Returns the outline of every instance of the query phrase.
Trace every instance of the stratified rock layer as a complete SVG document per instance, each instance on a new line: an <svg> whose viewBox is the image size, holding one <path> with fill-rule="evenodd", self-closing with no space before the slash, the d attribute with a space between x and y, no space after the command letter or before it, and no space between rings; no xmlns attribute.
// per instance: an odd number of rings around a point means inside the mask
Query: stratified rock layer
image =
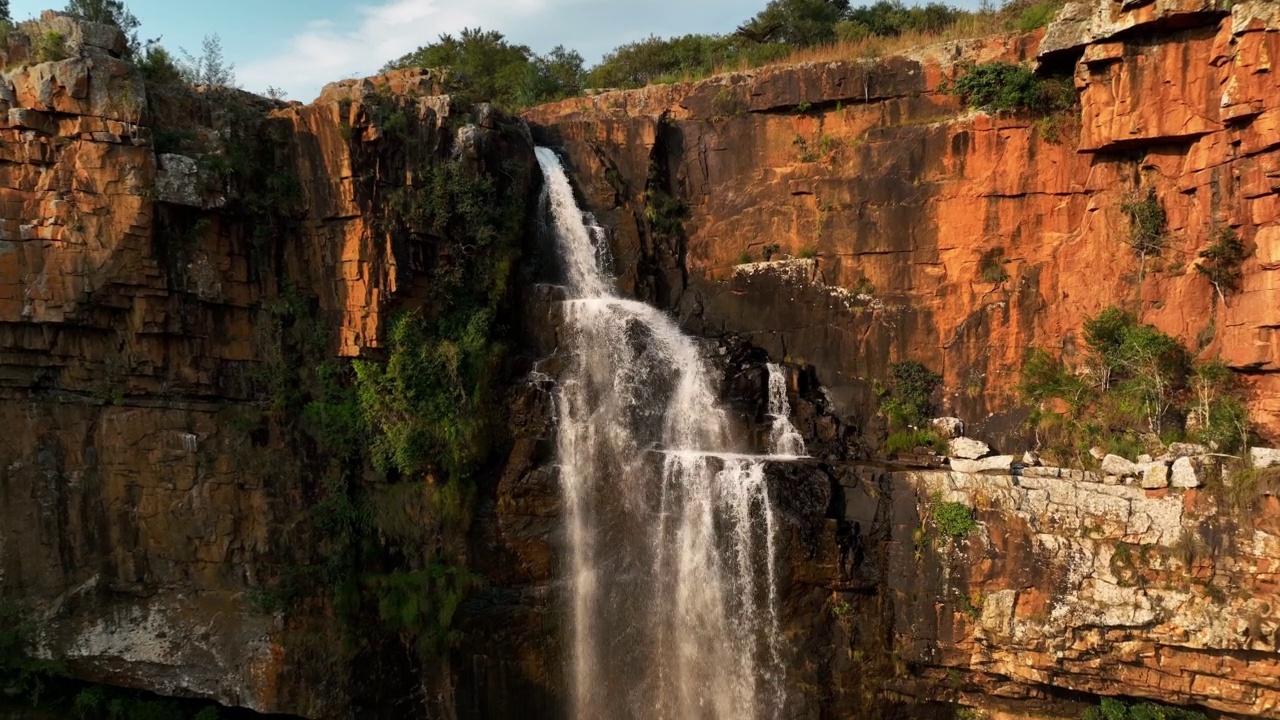
<svg viewBox="0 0 1280 720"><path fill-rule="evenodd" d="M1221 356L1252 388L1251 416L1267 440L1280 435L1279 259L1280 86L1270 64L1280 49L1273 2L1182 8L1101 2L1097 7L1109 17L1075 46L1066 44L1045 57L1046 69L1073 70L1081 102L1077 116L1054 122L967 112L940 87L959 59L1033 60L1039 36L950 43L894 59L836 61L731 74L696 83L609 92L537 108L526 114L540 139L563 148L591 206L615 230L615 255L636 292L677 309L688 327L705 333L743 332L775 356L815 365L837 399L854 408L870 404L865 380L885 377L888 363L909 357L945 373L948 411L972 422L1014 408L1017 372L1027 348L1034 345L1076 354L1082 321L1109 305L1127 306L1206 357ZM1229 226L1249 248L1240 292L1223 298L1193 265L1213 233ZM1168 213L1167 249L1157 258L1140 258L1130 245L1130 223L1121 206L1153 190ZM688 207L682 234L673 235L646 217L646 190L673 194ZM980 437L1016 423L1014 417L969 429Z"/></svg>

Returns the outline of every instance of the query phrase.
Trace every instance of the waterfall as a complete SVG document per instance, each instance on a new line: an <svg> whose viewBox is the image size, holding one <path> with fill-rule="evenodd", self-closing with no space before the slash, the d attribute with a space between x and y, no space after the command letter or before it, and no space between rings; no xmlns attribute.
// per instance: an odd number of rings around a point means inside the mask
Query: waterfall
<svg viewBox="0 0 1280 720"><path fill-rule="evenodd" d="M710 373L695 343L658 309L618 296L604 261L608 257L593 219L577 207L569 181L557 156L547 148L536 149L546 182L545 201L563 268L566 295L561 350L565 363L557 390L558 454L565 513L571 700L575 719L749 720L780 717L784 703L775 562L776 521L765 482L765 458L733 452L727 415L716 399ZM791 455L804 452L793 427L776 446Z"/></svg>
<svg viewBox="0 0 1280 720"><path fill-rule="evenodd" d="M803 456L806 450L803 439L790 420L790 407L787 395L786 380L782 367L770 362L767 366L769 375L768 384L768 413L772 420L770 439L770 453L782 456Z"/></svg>

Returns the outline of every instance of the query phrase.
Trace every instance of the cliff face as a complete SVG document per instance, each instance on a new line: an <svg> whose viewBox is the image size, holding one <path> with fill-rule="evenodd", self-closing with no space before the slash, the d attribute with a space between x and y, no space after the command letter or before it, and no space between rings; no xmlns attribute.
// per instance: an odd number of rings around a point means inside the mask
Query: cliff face
<svg viewBox="0 0 1280 720"><path fill-rule="evenodd" d="M890 362L912 358L945 374L945 412L1020 454L1017 387L1023 354L1033 345L1078 355L1083 321L1111 304L1131 309L1205 358L1221 357L1248 387L1250 415L1264 441L1280 437L1278 164L1280 99L1271 60L1280 50L1280 26L1272 3L1072 3L1046 31L1022 37L950 43L887 59L838 61L730 74L700 82L594 94L526 112L539 141L563 148L583 196L611 236L624 287L674 311L693 333L739 335L776 357L814 370L844 416L863 426L875 424L872 382L886 378ZM833 674L820 684L834 708L855 709L861 678L883 672L892 686L915 698L953 698L992 709L1003 697L1061 714L1066 692L1142 697L1248 715L1276 717L1275 502L1242 519L1200 490L1141 490L1047 469L1029 469L1011 476L838 471L830 510L816 569L803 577L829 592L825 605L792 610L811 618L810 636L830 637L811 650ZM945 88L960 61L1038 60L1043 71L1073 77L1081 106L1064 118L1046 121L967 111ZM1239 293L1220 296L1193 264L1214 234L1231 227L1247 247ZM1152 192L1167 212L1167 246L1157 259L1135 254L1123 205ZM967 540L933 539L932 508L945 500L976 507L983 530ZM869 663L884 636L913 673ZM1005 277L983 277L992 261ZM842 607L834 627L820 618Z"/></svg>
<svg viewBox="0 0 1280 720"><path fill-rule="evenodd" d="M455 107L435 90L431 74L405 73L371 82L338 84L313 106L289 106L233 91L147 87L137 69L120 58L124 40L116 30L48 14L28 34L59 30L67 40L67 60L15 66L0 83L0 208L0 521L0 600L24 607L39 627L38 652L62 660L75 678L275 712L331 717L384 701L378 697L403 669L393 632L354 681L334 611L323 594L279 613L263 601L285 581L287 568L325 562L327 529L312 526L308 513L323 498L328 448L297 433L297 418L278 411L311 363L361 356L377 358L392 313L426 305L432 269L457 248L450 240L416 235L393 223L386 197L428 181L407 159L410 149L437 167L455 166L463 176L492 177L501 167L515 197L533 198L533 149L523 125L486 108ZM8 57L19 62L28 49L14 32Z"/></svg>
<svg viewBox="0 0 1280 720"><path fill-rule="evenodd" d="M117 32L48 15L39 26L65 35L70 58L8 69L0 92L0 414L0 597L36 613L38 650L84 680L309 717L561 717L565 686L564 625L552 400L559 326L550 250L539 240L532 140L523 126L488 108L451 103L430 71L332 85L313 106L287 105L232 92L149 87L122 55ZM708 337L725 398L756 441L767 435L764 362L786 360L793 417L816 460L769 467L770 495L779 513L779 589L790 701L799 717L880 717L902 702L959 701L984 707L1078 715L1077 693L1140 697L1279 718L1276 501L1232 517L1201 489L1145 489L1051 468L1017 468L992 475L862 468L860 432L873 422L873 382L906 357L945 372L947 409L996 439L1017 425L1016 372L1029 345L1079 352L1082 319L1113 303L1130 307L1209 357L1221 355L1251 389L1251 414L1264 438L1280 438L1280 204L1280 89L1270 63L1280 44L1274 3L1159 2L1070 5L1045 33L931 47L903 57L764 69L695 83L598 94L528 111L534 137L562 149L587 204L609 230L623 292L674 310L688 330ZM318 524L314 514L331 492L335 448L300 429L295 396L325 363L383 356L391 318L402 309L433 313L436 270L475 251L459 233L416 232L399 216L400 190L425 187L437 169L490 180L518 199L523 260L501 312L514 353L502 372L507 441L475 479L473 516L462 539L423 533L421 546L450 545L484 581L459 611L454 651L431 665L412 652L413 642L368 614L352 618L325 592L279 598L295 571L332 562L343 526ZM1077 114L1059 124L965 111L942 87L960 60L1033 59L1073 77L1082 101ZM1247 241L1241 292L1221 298L1190 264L1220 226ZM1135 256L1121 204L1151 189L1168 210L1169 246L1159 259ZM403 507L410 530L441 525L427 498L395 493L404 481L364 463L351 481L370 497ZM962 539L939 532L934 514L942 501L975 507L978 527ZM362 551L406 550L386 528L367 537ZM7 57L21 63L30 49L15 34ZM983 279L993 258L1008 278Z"/></svg>
<svg viewBox="0 0 1280 720"><path fill-rule="evenodd" d="M972 421L1012 408L1018 368L1029 345L1075 351L1082 321L1108 305L1125 305L1210 358L1218 354L1253 387L1252 418L1267 439L1280 433L1276 331L1276 79L1269 66L1280 41L1270 3L1238 3L1229 13L1210 3L1104 4L1071 5L1040 48L1041 36L952 43L885 60L849 60L732 74L697 83L605 93L534 109L526 115L544 141L565 147L591 207L614 229L619 262L639 291L677 310L687 326L703 333L743 332L775 356L812 364L845 407L867 406L866 379L885 377L888 362L910 357L945 373L947 409ZM1045 68L1073 73L1082 103L1077 117L1056 123L966 112L957 98L940 90L958 61L1026 60L1040 54ZM1241 292L1222 301L1191 263L1219 227L1234 227L1249 249ZM1152 189L1167 211L1169 248L1158 258L1141 260L1132 250L1123 203ZM684 235L665 236L646 220L645 192L658 189L687 203ZM815 255L812 264L742 265L744 253L758 263L769 248L778 256ZM983 278L983 264L994 261L1009 277L998 283Z"/></svg>

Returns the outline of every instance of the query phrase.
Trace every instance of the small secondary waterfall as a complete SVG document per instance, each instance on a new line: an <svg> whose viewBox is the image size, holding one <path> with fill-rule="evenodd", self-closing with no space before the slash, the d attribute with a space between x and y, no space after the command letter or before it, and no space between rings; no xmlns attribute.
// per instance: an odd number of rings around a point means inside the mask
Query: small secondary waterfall
<svg viewBox="0 0 1280 720"><path fill-rule="evenodd" d="M590 217L578 208L561 162L549 148L536 149L546 181L546 202L566 277L565 329L561 352L566 362L557 393L558 451L565 506L569 580L572 707L577 720L608 718L752 720L781 717L784 703L775 558L776 521L765 480L765 457L732 453L728 417L718 403L707 368L694 343L660 310L619 296L603 264L604 246ZM803 442L787 419L785 387L780 368L770 370L770 410L774 424L773 451L788 456L804 454Z"/></svg>
<svg viewBox="0 0 1280 720"><path fill-rule="evenodd" d="M772 420L770 439L770 453L782 456L803 456L805 452L805 445L802 437L790 421L790 407L786 392L786 379L782 369L778 364L768 363L767 368L769 373L768 388L768 413Z"/></svg>

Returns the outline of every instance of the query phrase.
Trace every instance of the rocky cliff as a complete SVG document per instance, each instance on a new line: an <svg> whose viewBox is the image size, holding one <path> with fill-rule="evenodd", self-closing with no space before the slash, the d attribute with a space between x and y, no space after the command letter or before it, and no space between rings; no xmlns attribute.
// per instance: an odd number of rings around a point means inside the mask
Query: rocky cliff
<svg viewBox="0 0 1280 720"><path fill-rule="evenodd" d="M558 370L555 261L541 238L531 136L563 151L585 201L608 230L623 291L672 310L707 346L747 437L767 436L764 362L786 362L794 419L816 459L769 467L770 492L780 512L780 591L791 701L799 717L878 717L955 701L999 712L1075 715L1097 695L1146 698L1249 716L1279 717L1276 500L1231 514L1211 492L1009 462L991 473L867 466L876 391L894 361L912 358L944 372L946 408L987 438L1013 443L1024 412L1014 388L1028 346L1080 353L1082 320L1109 305L1129 306L1206 357L1222 356L1249 389L1249 408L1262 439L1280 439L1280 233L1275 4L1166 1L1069 5L1046 32L929 47L898 57L767 68L691 83L595 94L527 111L527 126L490 108L452 102L434 72L408 71L330 86L314 105L283 104L225 90L149 84L127 60L117 31L50 15L8 38L0 134L0 524L0 597L34 619L33 651L79 680L304 717L561 717L565 685L552 389ZM479 262L515 268L491 301L508 351L491 369L504 429L460 501L434 469L413 478L373 462L370 437L336 430L357 360L385 361L402 312L432 321L460 288L455 270ZM1080 107L1054 122L969 111L945 88L960 62L1037 60L1045 73L1073 77ZM464 565L477 581L433 653L394 577L436 587L440 556ZM1248 248L1239 292L1221 296L1191 264L1221 227L1232 227ZM1123 204L1153 191L1167 212L1168 245L1158 259L1135 255ZM30 39L52 29L65 37L66 59L37 62ZM512 222L482 232L450 214L500 206ZM973 528L944 532L939 510L971 507ZM477 240L498 235L510 241L507 255Z"/></svg>
<svg viewBox="0 0 1280 720"><path fill-rule="evenodd" d="M699 82L592 94L527 111L536 139L563 148L588 204L608 229L624 282L636 294L671 309L693 333L741 336L776 358L813 369L843 418L876 435L875 396L893 361L917 360L945 375L944 408L1019 455L1031 443L1016 432L1026 413L1017 391L1023 357L1031 346L1080 357L1083 321L1110 305L1125 306L1206 358L1221 357L1248 389L1250 415L1262 441L1280 434L1276 253L1280 243L1276 77L1270 68L1280 37L1274 3L1185 3L1070 3L1047 30L1028 35L948 43L889 58L840 60L727 74ZM859 678L879 672L908 697L961 699L995 711L1004 697L1055 714L1074 714L1071 692L1148 698L1249 716L1277 716L1274 499L1242 518L1204 492L1104 485L1117 479L1035 467L1011 475L837 471L825 560L809 579L833 593L822 611L841 616L818 655L828 667L831 708L855 709ZM1051 119L970 111L948 89L969 62L1034 61L1043 74L1069 78L1079 95L1079 108ZM1246 248L1238 294L1221 294L1193 265L1221 228L1232 228ZM1157 259L1134 252L1129 203L1153 196L1167 214L1166 246ZM936 535L933 510L948 501L978 509L980 534L959 541ZM915 671L866 662L878 650Z"/></svg>
<svg viewBox="0 0 1280 720"><path fill-rule="evenodd" d="M345 551L316 511L334 498L340 438L308 430L298 416L308 398L323 401L326 368L336 377L349 373L345 358L382 358L389 319L397 312L432 307L441 270L459 265L473 239L451 224L430 232L397 203L407 190L431 188L437 169L453 184L491 178L485 203L516 197L511 220L524 233L535 196L532 146L524 125L489 108L453 105L422 71L332 86L312 106L287 105L231 90L149 84L124 56L124 39L118 30L48 14L11 34L0 96L0 207L0 453L0 589L5 603L20 606L37 629L34 649L78 679L272 712L327 718L405 706L422 677L395 631L343 629L331 590L303 591L285 614L277 606L300 568L323 566ZM59 33L65 59L30 63L31 39ZM379 493L388 480L357 463L354 472ZM411 515L426 501L399 497Z"/></svg>
<svg viewBox="0 0 1280 720"><path fill-rule="evenodd" d="M602 93L535 109L526 114L540 139L565 147L591 207L614 229L618 258L637 291L675 309L688 327L705 333L744 332L773 355L817 367L822 380L847 407L866 407L868 380L885 377L889 362L910 357L944 372L948 410L973 421L1012 409L1022 356L1030 345L1075 351L1083 319L1110 305L1126 305L1207 357L1219 355L1253 387L1252 418L1268 439L1280 433L1276 325L1276 86L1270 66L1280 40L1272 3L1124 3L1071 4L1046 34L946 43L893 58L837 61L728 74L707 81ZM1037 60L1046 73L1074 74L1080 109L1058 123L968 111L946 88L962 62ZM1216 228L1233 227L1250 250L1240 294L1222 300L1192 264ZM1158 261L1134 255L1123 206L1131 197L1153 191L1167 213L1169 247ZM675 196L688 211L679 235L652 222L654 192ZM767 251L776 260L805 256L809 261L760 263ZM983 277L988 264L1004 270Z"/></svg>

